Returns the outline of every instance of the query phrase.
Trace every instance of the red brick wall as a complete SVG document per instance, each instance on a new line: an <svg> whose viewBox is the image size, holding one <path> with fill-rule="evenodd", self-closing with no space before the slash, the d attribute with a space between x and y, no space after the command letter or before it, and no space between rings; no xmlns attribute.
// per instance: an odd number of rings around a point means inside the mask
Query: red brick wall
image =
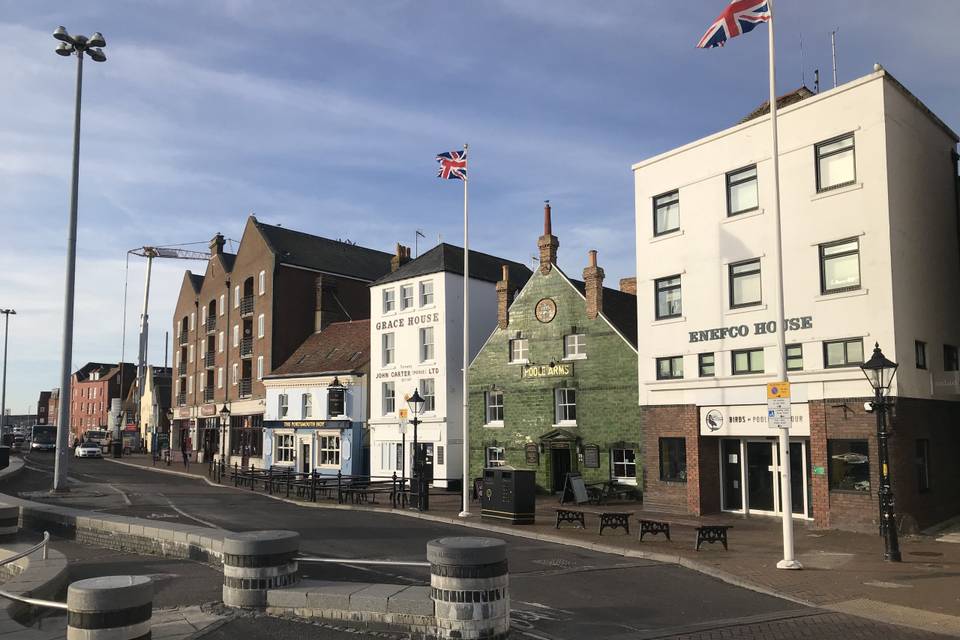
<svg viewBox="0 0 960 640"><path fill-rule="evenodd" d="M698 408L693 405L677 405L673 406L641 406L641 415L645 444L643 448L644 498L644 508L651 510L669 512L698 514L702 513L700 478L703 471L701 467L700 439L698 435ZM660 480L659 439L666 437L686 437L687 482L664 482ZM718 478L708 479L715 487L718 483ZM717 459L714 454L714 466Z"/></svg>

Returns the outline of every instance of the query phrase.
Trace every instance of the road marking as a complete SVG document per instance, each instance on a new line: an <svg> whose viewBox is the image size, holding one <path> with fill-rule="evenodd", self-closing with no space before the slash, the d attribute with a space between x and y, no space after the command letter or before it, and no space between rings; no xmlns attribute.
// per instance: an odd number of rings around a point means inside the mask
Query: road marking
<svg viewBox="0 0 960 640"><path fill-rule="evenodd" d="M218 525L189 514L184 511L175 505L169 497L161 496L168 502L169 507L184 517L202 524L205 526L216 529L220 528Z"/></svg>
<svg viewBox="0 0 960 640"><path fill-rule="evenodd" d="M127 506L134 506L128 495L123 491L114 485L109 483L105 483L106 486L118 493L122 496Z"/></svg>

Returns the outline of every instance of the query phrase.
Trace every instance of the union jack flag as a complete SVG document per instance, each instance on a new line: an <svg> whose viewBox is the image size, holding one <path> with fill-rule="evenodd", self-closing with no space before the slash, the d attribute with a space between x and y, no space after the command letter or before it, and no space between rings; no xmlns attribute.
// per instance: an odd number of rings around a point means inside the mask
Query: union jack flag
<svg viewBox="0 0 960 640"><path fill-rule="evenodd" d="M437 176L442 179L452 179L467 180L467 154L466 150L458 150L438 154L436 158L440 165Z"/></svg>
<svg viewBox="0 0 960 640"><path fill-rule="evenodd" d="M733 0L708 29L698 43L696 48L710 48L724 45L727 39L735 37L752 30L760 23L769 21L771 17L770 9L767 0Z"/></svg>

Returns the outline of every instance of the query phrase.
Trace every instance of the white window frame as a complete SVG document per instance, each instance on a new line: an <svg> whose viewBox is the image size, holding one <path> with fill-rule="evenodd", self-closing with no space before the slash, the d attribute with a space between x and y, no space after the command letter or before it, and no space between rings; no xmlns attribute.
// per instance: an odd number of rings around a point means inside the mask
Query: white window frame
<svg viewBox="0 0 960 640"><path fill-rule="evenodd" d="M240 286L236 285L234 288L234 308L239 308L241 295L240 290Z"/></svg>
<svg viewBox="0 0 960 640"><path fill-rule="evenodd" d="M264 364L263 355L257 357L257 379L262 381L264 373Z"/></svg>
<svg viewBox="0 0 960 640"><path fill-rule="evenodd" d="M423 378L419 382L420 395L424 398L423 413L432 413L436 411L436 393L435 378Z"/></svg>
<svg viewBox="0 0 960 640"><path fill-rule="evenodd" d="M484 406L485 426L495 426L502 427L504 423L504 395L502 390L496 389L485 392L484 397ZM495 396L499 396L499 404L494 403ZM496 409L499 409L499 417L493 415Z"/></svg>
<svg viewBox="0 0 960 640"><path fill-rule="evenodd" d="M636 476L637 464L637 449L624 447L622 448L611 448L610 453L610 466L612 478L622 483L629 484L635 484L637 480ZM617 475L616 470L618 464L623 466L625 470L631 465L634 471L633 475ZM633 452L633 462L626 461L626 454L627 450ZM623 452L623 458L619 463L616 458L618 452Z"/></svg>
<svg viewBox="0 0 960 640"><path fill-rule="evenodd" d="M504 447L498 446L487 446L485 452L485 460L487 468L500 467L505 466L506 462L505 457L505 451Z"/></svg>
<svg viewBox="0 0 960 640"><path fill-rule="evenodd" d="M266 290L266 284L265 271L261 270L258 275L258 291L261 296L265 294Z"/></svg>
<svg viewBox="0 0 960 640"><path fill-rule="evenodd" d="M275 451L274 462L281 463L294 463L296 455L296 439L294 434L290 433L277 433L275 436Z"/></svg>
<svg viewBox="0 0 960 640"><path fill-rule="evenodd" d="M223 367L218 367L217 372L217 388L223 388L224 384L224 371Z"/></svg>
<svg viewBox="0 0 960 640"><path fill-rule="evenodd" d="M420 306L422 307L434 305L434 284L432 280L428 280L419 282L419 288ZM429 296L429 301L427 301L427 296Z"/></svg>
<svg viewBox="0 0 960 640"><path fill-rule="evenodd" d="M382 313L386 314L396 312L396 292L394 288L387 288L382 291Z"/></svg>
<svg viewBox="0 0 960 640"><path fill-rule="evenodd" d="M312 400L312 394L308 392L301 395L301 415L303 419L312 417L312 409L313 405Z"/></svg>
<svg viewBox="0 0 960 640"><path fill-rule="evenodd" d="M239 345L240 339L240 327L238 323L233 326L233 335L232 346L236 349Z"/></svg>
<svg viewBox="0 0 960 640"><path fill-rule="evenodd" d="M205 305L201 307L201 311L200 315L202 322L204 322L205 323L208 317L207 312L207 308Z"/></svg>
<svg viewBox="0 0 960 640"><path fill-rule="evenodd" d="M395 383L391 381L392 382L383 382L381 388L382 399L381 408L382 415L387 416L393 415L396 411L396 398Z"/></svg>
<svg viewBox="0 0 960 640"><path fill-rule="evenodd" d="M221 330L218 335L218 342L219 352L223 354L225 347L225 333Z"/></svg>
<svg viewBox="0 0 960 640"><path fill-rule="evenodd" d="M386 472L401 471L403 450L401 442L394 442L381 442L379 447L380 463L380 470Z"/></svg>
<svg viewBox="0 0 960 640"><path fill-rule="evenodd" d="M563 387L555 389L555 416L557 425L572 426L576 426L577 422L576 418L577 400L577 388ZM569 419L569 407L573 407L573 419ZM569 395L572 391L573 397L573 403L569 402Z"/></svg>
<svg viewBox="0 0 960 640"><path fill-rule="evenodd" d="M514 338L509 341L509 362L514 363L525 363L529 362L528 358L529 354L529 343L527 338Z"/></svg>
<svg viewBox="0 0 960 640"><path fill-rule="evenodd" d="M222 316L225 314L225 294L221 294L219 298L219 302L218 307L219 315Z"/></svg>
<svg viewBox="0 0 960 640"><path fill-rule="evenodd" d="M188 362L193 364L194 360L194 346L192 343L188 345Z"/></svg>
<svg viewBox="0 0 960 640"><path fill-rule="evenodd" d="M193 375L192 374L188 376L188 393L192 394L194 391Z"/></svg>
<svg viewBox="0 0 960 640"><path fill-rule="evenodd" d="M231 373L232 381L232 385L235 386L238 384L239 374L239 367L238 363L233 363L231 366L232 371Z"/></svg>
<svg viewBox="0 0 960 640"><path fill-rule="evenodd" d="M381 350L382 366L388 366L394 364L396 359L395 346L395 334L392 332L382 334L381 343Z"/></svg>
<svg viewBox="0 0 960 640"><path fill-rule="evenodd" d="M258 315L257 324L257 329L258 339L264 338L265 332L264 333L265 323L265 315L261 313Z"/></svg>
<svg viewBox="0 0 960 640"><path fill-rule="evenodd" d="M284 393L278 394L278 419L286 418L289 414L289 399L288 394Z"/></svg>
<svg viewBox="0 0 960 640"><path fill-rule="evenodd" d="M329 468L339 468L341 457L341 441L340 436L328 435L318 437L318 462L317 466Z"/></svg>
<svg viewBox="0 0 960 640"><path fill-rule="evenodd" d="M419 329L419 348L420 362L434 361L435 357L434 327L423 327Z"/></svg>
<svg viewBox="0 0 960 640"><path fill-rule="evenodd" d="M583 359L587 358L586 347L585 333L573 333L564 336L564 359L568 360Z"/></svg>
<svg viewBox="0 0 960 640"><path fill-rule="evenodd" d="M400 310L412 309L414 305L414 284L400 285L400 295L399 306ZM409 298L404 294L409 292ZM409 304L406 302L409 301Z"/></svg>
<svg viewBox="0 0 960 640"><path fill-rule="evenodd" d="M196 313L191 311L189 325L189 330L194 332L195 328L195 319Z"/></svg>

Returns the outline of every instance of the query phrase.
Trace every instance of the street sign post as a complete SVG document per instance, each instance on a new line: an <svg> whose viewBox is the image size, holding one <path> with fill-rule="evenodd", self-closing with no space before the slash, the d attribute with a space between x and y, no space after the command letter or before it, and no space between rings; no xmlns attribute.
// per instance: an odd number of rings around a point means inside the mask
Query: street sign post
<svg viewBox="0 0 960 640"><path fill-rule="evenodd" d="M784 429L789 429L791 422L791 405L790 382L767 383L768 426L771 428Z"/></svg>

